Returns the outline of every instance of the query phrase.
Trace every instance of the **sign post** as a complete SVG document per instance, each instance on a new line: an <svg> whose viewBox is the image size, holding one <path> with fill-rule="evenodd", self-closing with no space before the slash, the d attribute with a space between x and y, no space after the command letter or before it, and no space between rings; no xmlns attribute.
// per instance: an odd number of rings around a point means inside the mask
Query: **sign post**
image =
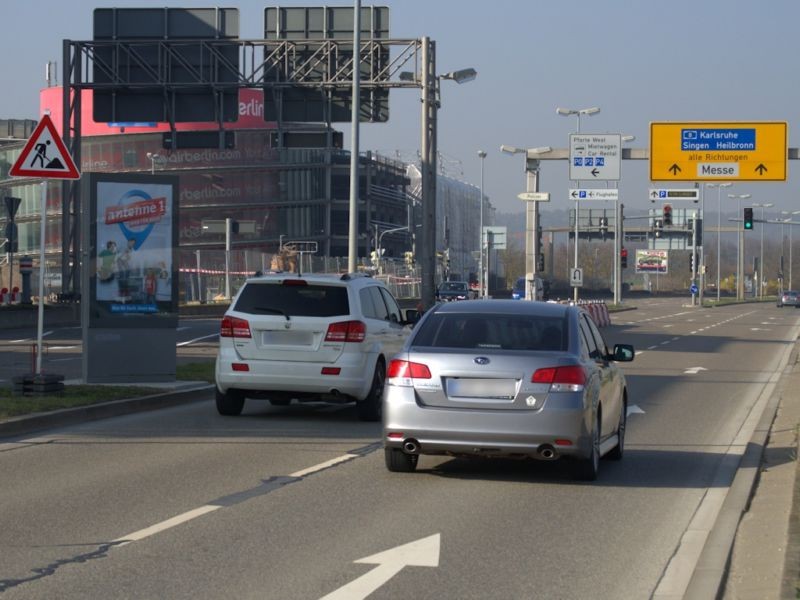
<svg viewBox="0 0 800 600"><path fill-rule="evenodd" d="M47 179L79 179L81 175L47 113L42 118L9 172L10 177L34 177L44 179L41 183L41 208L39 274L39 291L36 364L36 375L41 374L42 342L43 336L44 297L45 246L46 242L46 213ZM7 209L11 208L6 198Z"/></svg>

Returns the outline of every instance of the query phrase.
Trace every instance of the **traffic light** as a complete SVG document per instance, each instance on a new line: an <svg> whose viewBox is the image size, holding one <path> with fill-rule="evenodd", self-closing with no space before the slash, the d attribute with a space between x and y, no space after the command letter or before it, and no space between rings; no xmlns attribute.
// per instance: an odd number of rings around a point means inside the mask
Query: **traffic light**
<svg viewBox="0 0 800 600"><path fill-rule="evenodd" d="M662 217L664 226L672 226L672 206L669 204L665 204L663 207L663 213Z"/></svg>
<svg viewBox="0 0 800 600"><path fill-rule="evenodd" d="M694 273L695 270L694 265L694 256L695 256L694 252L690 252L689 258L689 262L690 272Z"/></svg>
<svg viewBox="0 0 800 600"><path fill-rule="evenodd" d="M608 231L608 217L600 217L600 227L601 239L605 242Z"/></svg>
<svg viewBox="0 0 800 600"><path fill-rule="evenodd" d="M537 272L541 273L544 272L545 268L545 263L544 256L541 252L537 257Z"/></svg>
<svg viewBox="0 0 800 600"><path fill-rule="evenodd" d="M745 207L744 210L743 223L744 221L744 230L753 230L753 207Z"/></svg>
<svg viewBox="0 0 800 600"><path fill-rule="evenodd" d="M655 237L660 238L661 236L662 231L663 227L663 220L661 219L655 219L654 221L655 233Z"/></svg>
<svg viewBox="0 0 800 600"><path fill-rule="evenodd" d="M622 247L620 253L620 265L622 269L628 268L627 267L628 250L626 248Z"/></svg>

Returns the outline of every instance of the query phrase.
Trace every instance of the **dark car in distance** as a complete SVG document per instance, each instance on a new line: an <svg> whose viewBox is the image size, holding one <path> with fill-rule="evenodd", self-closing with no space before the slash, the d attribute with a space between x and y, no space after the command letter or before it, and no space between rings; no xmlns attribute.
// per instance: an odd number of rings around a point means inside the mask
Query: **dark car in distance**
<svg viewBox="0 0 800 600"><path fill-rule="evenodd" d="M470 298L470 291L468 283L464 281L447 281L441 283L436 293L437 299L443 302L466 300Z"/></svg>

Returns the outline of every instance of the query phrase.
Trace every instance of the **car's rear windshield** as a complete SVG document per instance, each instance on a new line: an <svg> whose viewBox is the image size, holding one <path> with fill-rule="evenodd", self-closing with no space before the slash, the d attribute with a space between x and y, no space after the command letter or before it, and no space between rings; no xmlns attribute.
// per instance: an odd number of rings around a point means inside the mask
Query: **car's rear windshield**
<svg viewBox="0 0 800 600"><path fill-rule="evenodd" d="M234 311L253 314L273 314L287 316L311 316L322 317L345 316L350 314L347 291L346 287L317 284L299 285L286 285L278 283L248 283L241 292L234 307Z"/></svg>
<svg viewBox="0 0 800 600"><path fill-rule="evenodd" d="M417 326L411 343L412 347L429 348L476 348L533 351L567 351L566 321L564 317L545 317L502 314L487 314L478 316L471 314L446 314L436 313Z"/></svg>
<svg viewBox="0 0 800 600"><path fill-rule="evenodd" d="M467 289L467 285L466 282L446 282L442 284L440 289L443 291L463 291Z"/></svg>

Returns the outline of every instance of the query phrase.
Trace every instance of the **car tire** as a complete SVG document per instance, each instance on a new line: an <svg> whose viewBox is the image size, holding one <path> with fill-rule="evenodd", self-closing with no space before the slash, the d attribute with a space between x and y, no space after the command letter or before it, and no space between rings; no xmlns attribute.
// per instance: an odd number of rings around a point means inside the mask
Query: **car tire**
<svg viewBox="0 0 800 600"><path fill-rule="evenodd" d="M600 422L599 414L592 430L592 437L591 452L589 457L577 460L574 466L573 476L576 480L587 481L596 481L599 472L600 450Z"/></svg>
<svg viewBox="0 0 800 600"><path fill-rule="evenodd" d="M626 429L627 415L627 401L623 399L619 423L617 432L618 438L618 444L606 455L608 459L618 461L622 459L624 454L624 445Z"/></svg>
<svg viewBox="0 0 800 600"><path fill-rule="evenodd" d="M243 409L245 398L241 391L233 390L229 390L224 393L216 389L216 406L219 414L225 416L235 416L240 415Z"/></svg>
<svg viewBox="0 0 800 600"><path fill-rule="evenodd" d="M359 419L363 421L380 421L382 416L382 407L383 389L385 381L385 368L381 359L376 365L370 389L367 397L362 400L357 402L357 411Z"/></svg>
<svg viewBox="0 0 800 600"><path fill-rule="evenodd" d="M397 448L384 448L386 468L391 472L415 472L418 462L419 455L410 455Z"/></svg>

